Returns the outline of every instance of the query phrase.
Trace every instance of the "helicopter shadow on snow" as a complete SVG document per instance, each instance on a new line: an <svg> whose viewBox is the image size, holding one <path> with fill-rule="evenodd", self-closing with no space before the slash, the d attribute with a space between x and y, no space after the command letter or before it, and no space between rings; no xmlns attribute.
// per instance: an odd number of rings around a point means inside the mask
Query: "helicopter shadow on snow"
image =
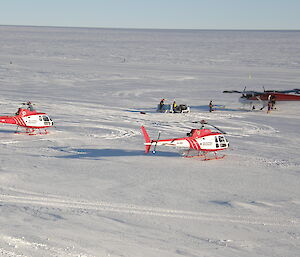
<svg viewBox="0 0 300 257"><path fill-rule="evenodd" d="M0 129L0 135L2 133L15 135L15 133L16 135L15 130L14 130Z"/></svg>
<svg viewBox="0 0 300 257"><path fill-rule="evenodd" d="M218 112L222 111L237 112L249 112L256 111L258 110L254 110L239 108L234 108L218 107L214 107L213 109L214 113L215 111ZM199 110L207 112L209 112L209 107L206 105L201 105L199 106L191 106L191 109L194 110Z"/></svg>
<svg viewBox="0 0 300 257"><path fill-rule="evenodd" d="M156 109L154 108L145 108L142 110L136 110L128 109L124 110L124 111L132 113L138 113L142 114L151 113L157 113Z"/></svg>
<svg viewBox="0 0 300 257"><path fill-rule="evenodd" d="M84 148L78 149L80 148L77 148L73 149L61 147L53 147L52 149L62 152L67 154L68 155L63 155L55 156L56 158L71 159L93 159L97 160L101 159L102 156L103 158L110 157L125 157L144 156L148 157L146 156L152 157L150 156L171 157L178 157L179 154L175 152L166 152L162 151L156 152L156 154L155 155L150 153L146 155L143 150L136 150L114 149L108 148L104 149Z"/></svg>

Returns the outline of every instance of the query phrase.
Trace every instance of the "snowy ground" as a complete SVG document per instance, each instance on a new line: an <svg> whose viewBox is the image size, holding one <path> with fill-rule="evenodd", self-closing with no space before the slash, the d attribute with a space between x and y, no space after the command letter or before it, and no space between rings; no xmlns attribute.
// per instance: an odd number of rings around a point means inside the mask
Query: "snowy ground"
<svg viewBox="0 0 300 257"><path fill-rule="evenodd" d="M30 100L36 104L37 110L47 112L55 122L56 128L51 129L49 135L41 136L16 135L14 125L0 124L0 257L78 256L173 257L178 256L233 257L247 256L297 257L300 250L300 182L300 139L299 135L300 111L298 102L279 105L277 110L267 115L265 111L249 111L240 108L237 95L222 94L223 90L242 90L246 85L249 90L300 88L300 32L127 30L18 27L0 26L0 57L1 115L14 114L21 102ZM181 158L176 149L163 148L155 155L144 155L143 138L139 127L143 124L154 139L160 129L163 137L183 136L194 126L193 121L206 120L227 131L231 147L224 160L208 161ZM154 111L161 97L190 105L192 112L188 114L159 114ZM206 106L211 99L217 104L225 105L226 109L209 113Z"/></svg>

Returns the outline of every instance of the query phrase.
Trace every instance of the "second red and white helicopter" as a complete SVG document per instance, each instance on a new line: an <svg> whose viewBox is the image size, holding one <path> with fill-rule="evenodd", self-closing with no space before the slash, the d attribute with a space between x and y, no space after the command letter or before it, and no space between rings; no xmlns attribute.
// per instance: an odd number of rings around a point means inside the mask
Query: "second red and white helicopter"
<svg viewBox="0 0 300 257"><path fill-rule="evenodd" d="M174 138L168 139L160 139L160 132L158 135L157 140L151 140L144 126L141 127L144 136L145 142L145 153L149 153L151 146L155 147L152 153L156 153L156 146L170 146L178 148L183 150L183 156L188 158L193 157L203 157L203 160L221 159L225 157L225 155L220 156L216 153L226 149L229 147L229 143L225 136L223 135L227 133L213 125L206 122L205 120L199 121L202 125L200 129L192 129L188 134L187 132L187 137ZM217 132L214 132L210 129L204 128L204 125L208 125L218 130ZM193 123L198 123L197 121Z"/></svg>
<svg viewBox="0 0 300 257"><path fill-rule="evenodd" d="M4 123L13 124L17 125L17 128L16 133L24 133L29 135L44 134L48 134L48 131L46 129L53 126L53 122L49 116L45 113L41 112L37 112L34 108L31 102L23 103L23 105L28 106L24 108L23 107L19 108L15 115L13 116L0 116L0 123ZM18 130L20 126L26 130Z"/></svg>

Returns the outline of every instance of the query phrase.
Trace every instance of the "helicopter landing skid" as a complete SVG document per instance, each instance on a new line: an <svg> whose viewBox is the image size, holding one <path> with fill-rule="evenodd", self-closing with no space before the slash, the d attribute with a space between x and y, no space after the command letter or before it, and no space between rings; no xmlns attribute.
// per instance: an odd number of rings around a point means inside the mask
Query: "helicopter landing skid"
<svg viewBox="0 0 300 257"><path fill-rule="evenodd" d="M184 152L183 155L184 158L203 158L200 160L204 161L213 160L222 159L226 156L225 155L219 156L216 152L212 152L215 154L212 156L208 156L210 155L206 152L201 151L194 155L189 155L189 152L191 151L186 151L188 152Z"/></svg>
<svg viewBox="0 0 300 257"><path fill-rule="evenodd" d="M26 128L23 130L18 130L18 127L17 130L14 132L17 134L35 135L45 135L49 133L46 129L40 129Z"/></svg>

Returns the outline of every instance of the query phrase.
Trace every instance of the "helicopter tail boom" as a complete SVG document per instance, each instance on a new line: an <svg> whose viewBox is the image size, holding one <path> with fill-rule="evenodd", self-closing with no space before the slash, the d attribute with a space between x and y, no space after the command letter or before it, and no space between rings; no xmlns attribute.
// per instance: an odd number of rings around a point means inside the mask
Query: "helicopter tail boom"
<svg viewBox="0 0 300 257"><path fill-rule="evenodd" d="M151 146L151 141L149 136L144 126L141 126L142 131L144 136L145 142L146 143L145 146L145 153L149 153Z"/></svg>
<svg viewBox="0 0 300 257"><path fill-rule="evenodd" d="M22 123L17 121L14 117L10 116L0 116L0 123L16 124L19 125L19 123Z"/></svg>

